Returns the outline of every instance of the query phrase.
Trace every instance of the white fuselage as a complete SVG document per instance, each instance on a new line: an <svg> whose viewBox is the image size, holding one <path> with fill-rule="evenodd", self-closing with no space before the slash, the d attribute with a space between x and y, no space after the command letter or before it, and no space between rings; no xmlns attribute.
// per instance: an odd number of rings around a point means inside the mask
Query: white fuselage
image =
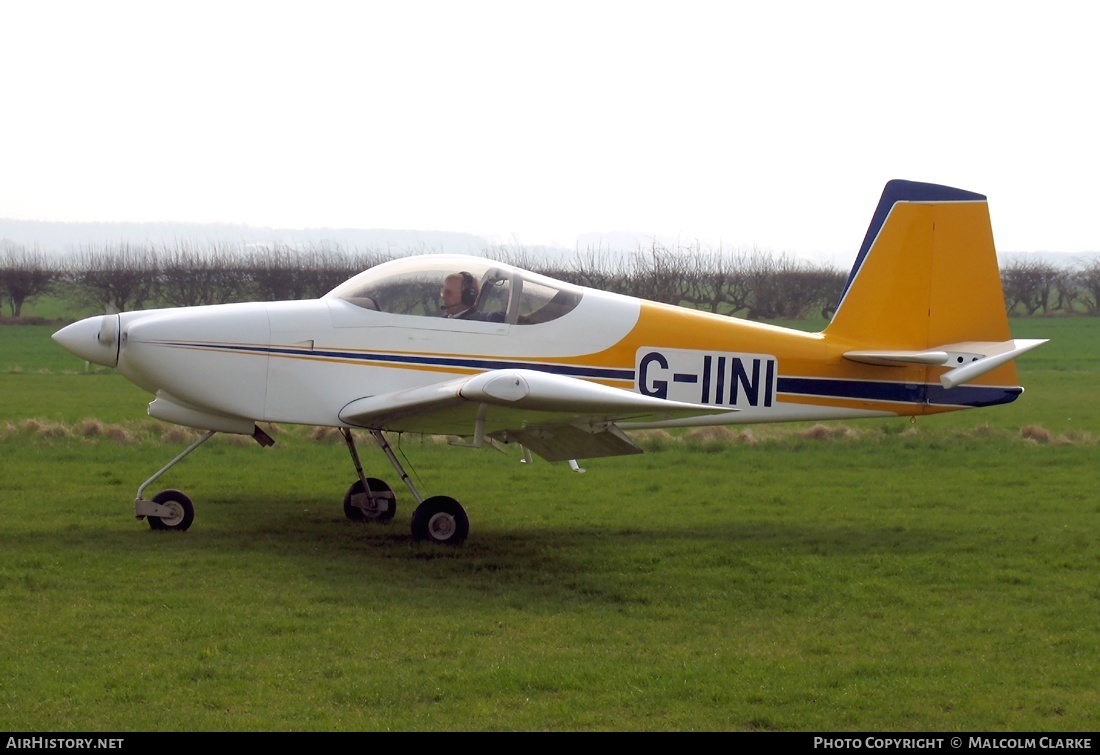
<svg viewBox="0 0 1100 755"><path fill-rule="evenodd" d="M246 303L130 312L89 318L63 329L55 337L62 345L92 362L112 366L132 382L157 397L149 410L153 416L186 425L247 434L255 421L340 426L340 409L355 400L506 366L530 366L600 352L617 343L636 324L639 308L637 300L591 291L569 318L521 327L521 338L510 324L391 314L364 309L337 298L267 303ZM102 334L117 317L117 343L102 344ZM599 327L575 328L578 322L599 323Z"/></svg>

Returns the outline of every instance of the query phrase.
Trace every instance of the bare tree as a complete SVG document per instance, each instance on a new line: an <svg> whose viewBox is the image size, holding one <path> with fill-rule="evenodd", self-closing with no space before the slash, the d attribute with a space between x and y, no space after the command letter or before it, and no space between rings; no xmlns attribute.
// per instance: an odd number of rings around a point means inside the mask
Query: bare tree
<svg viewBox="0 0 1100 755"><path fill-rule="evenodd" d="M58 280L60 272L36 246L29 249L25 246L4 241L4 256L0 266L0 302L7 300L13 318L21 316L23 305L28 301L48 292Z"/></svg>
<svg viewBox="0 0 1100 755"><path fill-rule="evenodd" d="M1066 314L1074 314L1076 307L1076 303L1082 292L1076 274L1070 269L1059 269L1053 281L1053 288L1054 300L1051 309Z"/></svg>
<svg viewBox="0 0 1100 755"><path fill-rule="evenodd" d="M1087 313L1091 315L1100 315L1100 258L1096 258L1080 264L1080 268L1073 274L1073 278L1076 282L1079 300Z"/></svg>
<svg viewBox="0 0 1100 755"><path fill-rule="evenodd" d="M627 288L626 281L627 275L622 263L622 256L606 250L589 247L585 251L576 250L571 262L562 270L542 270L545 274L580 285L624 294Z"/></svg>
<svg viewBox="0 0 1100 755"><path fill-rule="evenodd" d="M1052 293L1060 273L1059 269L1049 262L1025 258L1011 261L1001 268L1002 287L1007 309L1010 313L1020 307L1026 315L1033 315L1040 311L1047 312L1052 303Z"/></svg>
<svg viewBox="0 0 1100 755"><path fill-rule="evenodd" d="M811 309L825 311L839 293L843 284L843 275L833 268L815 266L808 262L788 255L760 258L750 277L751 296L747 315L752 319L799 319L806 316Z"/></svg>
<svg viewBox="0 0 1100 755"><path fill-rule="evenodd" d="M76 258L70 263L68 276L80 299L87 303L107 309L114 308L118 310L140 309L156 296L158 283L158 267L155 252L143 246L132 246L124 241L116 246L86 246L81 248Z"/></svg>
<svg viewBox="0 0 1100 755"><path fill-rule="evenodd" d="M659 302L680 306L696 283L698 276L699 255L698 247L684 247L668 248L653 242L647 254L635 256L635 269L640 278L645 281L652 299Z"/></svg>
<svg viewBox="0 0 1100 755"><path fill-rule="evenodd" d="M239 254L231 245L219 243L204 251L197 250L187 243L177 242L173 248L163 246L156 255L159 261L159 297L167 304L173 306L191 306L221 303L235 300L241 295L245 282L239 263Z"/></svg>
<svg viewBox="0 0 1100 755"><path fill-rule="evenodd" d="M295 250L285 245L276 244L272 246L259 245L251 249L246 255L245 265L252 288L252 295L263 300L278 301L304 298L305 294L304 282L298 274L301 262Z"/></svg>
<svg viewBox="0 0 1100 755"><path fill-rule="evenodd" d="M688 266L684 271L685 279L680 303L701 310L716 313L722 312L726 304L726 290L735 273L732 259L725 255L721 249L716 252L705 252L697 247L692 250L685 261Z"/></svg>
<svg viewBox="0 0 1100 755"><path fill-rule="evenodd" d="M720 284L719 294L724 314L733 315L743 313L748 317L753 316L754 304L756 297L756 287L766 280L773 265L771 254L754 247L750 250L740 250L729 260L716 284Z"/></svg>

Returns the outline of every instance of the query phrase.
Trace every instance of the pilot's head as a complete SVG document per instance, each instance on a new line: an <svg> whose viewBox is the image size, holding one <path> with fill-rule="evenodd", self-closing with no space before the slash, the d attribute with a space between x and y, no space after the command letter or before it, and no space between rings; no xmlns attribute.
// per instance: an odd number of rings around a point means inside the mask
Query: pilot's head
<svg viewBox="0 0 1100 755"><path fill-rule="evenodd" d="M475 303L477 292L476 281L470 273L464 272L450 274L445 278L440 294L443 304L442 309L449 315L454 315L460 313L469 308Z"/></svg>

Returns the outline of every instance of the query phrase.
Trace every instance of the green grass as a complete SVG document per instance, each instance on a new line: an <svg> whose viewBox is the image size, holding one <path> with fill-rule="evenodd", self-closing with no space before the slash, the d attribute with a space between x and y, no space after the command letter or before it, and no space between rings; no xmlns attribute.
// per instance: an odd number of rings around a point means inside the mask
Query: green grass
<svg viewBox="0 0 1100 755"><path fill-rule="evenodd" d="M14 731L459 730L1095 731L1100 717L1098 490L1097 321L1014 321L1014 335L1056 339L1018 362L1027 393L1011 406L925 418L848 423L827 432L806 425L753 427L745 434L645 434L646 455L584 462L584 476L557 465L403 438L400 446L425 493L449 493L468 505L471 539L457 551L413 542L408 532L411 498L402 488L396 520L386 527L346 522L339 501L354 474L341 442L284 427L272 449L218 437L165 476L161 486L184 488L197 504L196 525L186 534L154 532L131 516L136 486L181 449L187 438L143 417L147 397L117 376L56 363L47 328L0 328L9 355L20 353L20 370L0 365L0 726ZM381 455L364 443L362 457L374 474L393 479Z"/></svg>
<svg viewBox="0 0 1100 755"><path fill-rule="evenodd" d="M53 343L50 337L61 325L9 325L0 323L0 374L31 372L76 372L85 370L85 362Z"/></svg>

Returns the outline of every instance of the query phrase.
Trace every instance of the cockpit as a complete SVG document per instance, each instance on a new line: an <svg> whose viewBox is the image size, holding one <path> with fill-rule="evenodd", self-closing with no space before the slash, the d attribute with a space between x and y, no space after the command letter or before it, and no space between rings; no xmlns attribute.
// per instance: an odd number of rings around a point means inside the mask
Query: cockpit
<svg viewBox="0 0 1100 755"><path fill-rule="evenodd" d="M366 309L395 314L428 317L444 317L440 305L440 288L447 276L457 273L468 273L474 281L468 294L472 308L487 321L519 325L528 325L552 321L573 310L581 300L583 290L569 284L485 259L444 255L430 255L394 260L371 268L350 279L326 294Z"/></svg>

